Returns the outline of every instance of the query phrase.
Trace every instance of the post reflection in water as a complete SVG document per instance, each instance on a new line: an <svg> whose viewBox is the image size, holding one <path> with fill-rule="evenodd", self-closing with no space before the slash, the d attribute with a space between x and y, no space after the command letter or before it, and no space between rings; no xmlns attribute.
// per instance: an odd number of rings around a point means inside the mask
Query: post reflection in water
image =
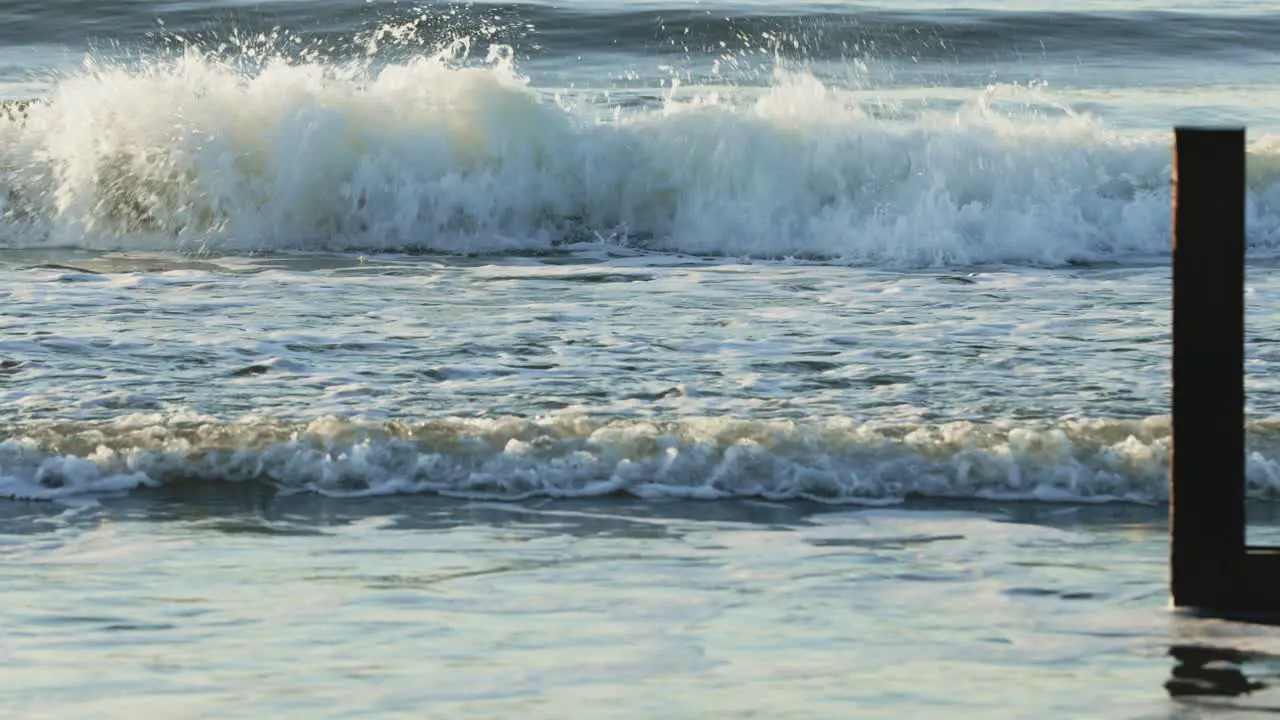
<svg viewBox="0 0 1280 720"><path fill-rule="evenodd" d="M1176 662L1169 680L1164 683L1164 687L1172 698L1184 701L1218 705L1226 698L1248 698L1261 700L1267 695L1264 691L1273 686L1280 677L1280 656L1215 647L1191 645L1173 645L1169 652ZM1280 701L1269 703L1240 706L1235 703L1228 704L1233 709L1280 714Z"/></svg>

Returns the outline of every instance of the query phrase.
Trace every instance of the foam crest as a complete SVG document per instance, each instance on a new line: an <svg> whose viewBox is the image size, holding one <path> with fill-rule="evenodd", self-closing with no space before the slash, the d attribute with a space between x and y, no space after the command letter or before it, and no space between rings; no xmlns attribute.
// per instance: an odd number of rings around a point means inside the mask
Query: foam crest
<svg viewBox="0 0 1280 720"><path fill-rule="evenodd" d="M379 63L269 58L251 67L192 49L176 59L147 61L133 68L90 65L13 121L0 121L0 244L11 247L38 245L224 252L295 249L421 250L468 253L538 252L569 243L609 243L685 253L771 258L796 257L904 265L1019 263L1047 265L1161 253L1168 247L1168 135L1120 135L1091 118L1056 108L1043 88L993 87L947 110L869 110L876 93L831 87L805 72L778 72L767 89L707 88L668 92L660 107L633 111L577 102L534 89L514 69L509 48L493 45L484 61L472 60L468 44L460 41L440 54ZM1251 199L1251 247L1269 249L1280 226L1279 193L1271 140L1261 140Z"/></svg>
<svg viewBox="0 0 1280 720"><path fill-rule="evenodd" d="M229 423L195 416L139 414L109 422L36 424L16 428L0 444L0 495L26 499L52 499L185 482L264 482L286 490L338 496L420 493L487 499L555 498L626 494L642 497L807 499L838 503L885 504L916 496L1083 502L1160 502L1166 499L1169 423L1163 416L1139 421L1065 419L1040 425L953 423L917 426L861 424L845 419L805 422L694 418L676 422L608 421L573 415L537 419L448 419L417 423L373 423L325 418L308 423L280 423L252 417ZM1254 423L1250 429L1249 494L1259 500L1280 495L1280 435L1273 426Z"/></svg>

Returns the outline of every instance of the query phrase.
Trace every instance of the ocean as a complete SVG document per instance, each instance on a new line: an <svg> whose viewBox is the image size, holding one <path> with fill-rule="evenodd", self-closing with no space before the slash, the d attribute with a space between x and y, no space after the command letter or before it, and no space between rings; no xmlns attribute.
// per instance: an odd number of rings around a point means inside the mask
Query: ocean
<svg viewBox="0 0 1280 720"><path fill-rule="evenodd" d="M1172 127L1193 124L1248 126L1247 473L1251 543L1280 545L1280 9L1278 1L880 3L618 0L473 4L347 0L5 0L0 5L0 673L0 717L206 717L659 718L1036 717L1187 718L1280 711L1280 629L1194 618L1171 610L1166 585L1170 370L1170 180Z"/></svg>

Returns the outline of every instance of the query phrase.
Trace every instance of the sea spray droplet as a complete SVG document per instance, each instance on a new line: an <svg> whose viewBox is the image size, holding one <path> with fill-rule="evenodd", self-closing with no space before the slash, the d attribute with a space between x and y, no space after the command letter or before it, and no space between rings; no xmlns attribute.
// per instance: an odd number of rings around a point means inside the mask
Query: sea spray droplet
<svg viewBox="0 0 1280 720"><path fill-rule="evenodd" d="M1047 114L1035 108L1064 107L1042 86L995 85L955 109L894 114L856 90L825 83L808 72L777 69L767 88L682 88L674 76L660 105L615 113L603 106L558 103L520 77L510 45L482 41L495 28L443 42L436 54L423 53L424 27L440 28L439 18L425 15L402 26L382 26L369 36L404 50L372 60L333 59L286 30L231 36L231 49L192 40L178 57L145 57L138 68L92 62L0 130L0 207L0 244L231 252L291 249L421 250L465 253L542 252L566 243L593 242L712 256L798 258L893 265L1064 264L1160 253L1168 248L1168 144L1165 135L1124 135L1066 108ZM1276 163L1258 162L1250 204L1254 248L1270 247L1279 221ZM1254 154L1276 154L1264 138Z"/></svg>

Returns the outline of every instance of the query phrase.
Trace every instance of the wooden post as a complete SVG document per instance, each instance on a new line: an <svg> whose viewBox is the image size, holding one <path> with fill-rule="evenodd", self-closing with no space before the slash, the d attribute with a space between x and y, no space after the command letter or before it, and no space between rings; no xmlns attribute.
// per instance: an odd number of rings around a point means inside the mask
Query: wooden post
<svg viewBox="0 0 1280 720"><path fill-rule="evenodd" d="M1171 552L1171 590L1175 606L1228 609L1246 604L1243 573L1246 553L1244 475L1244 366L1245 130L1176 128L1172 185L1173 207L1173 418L1170 489Z"/></svg>

